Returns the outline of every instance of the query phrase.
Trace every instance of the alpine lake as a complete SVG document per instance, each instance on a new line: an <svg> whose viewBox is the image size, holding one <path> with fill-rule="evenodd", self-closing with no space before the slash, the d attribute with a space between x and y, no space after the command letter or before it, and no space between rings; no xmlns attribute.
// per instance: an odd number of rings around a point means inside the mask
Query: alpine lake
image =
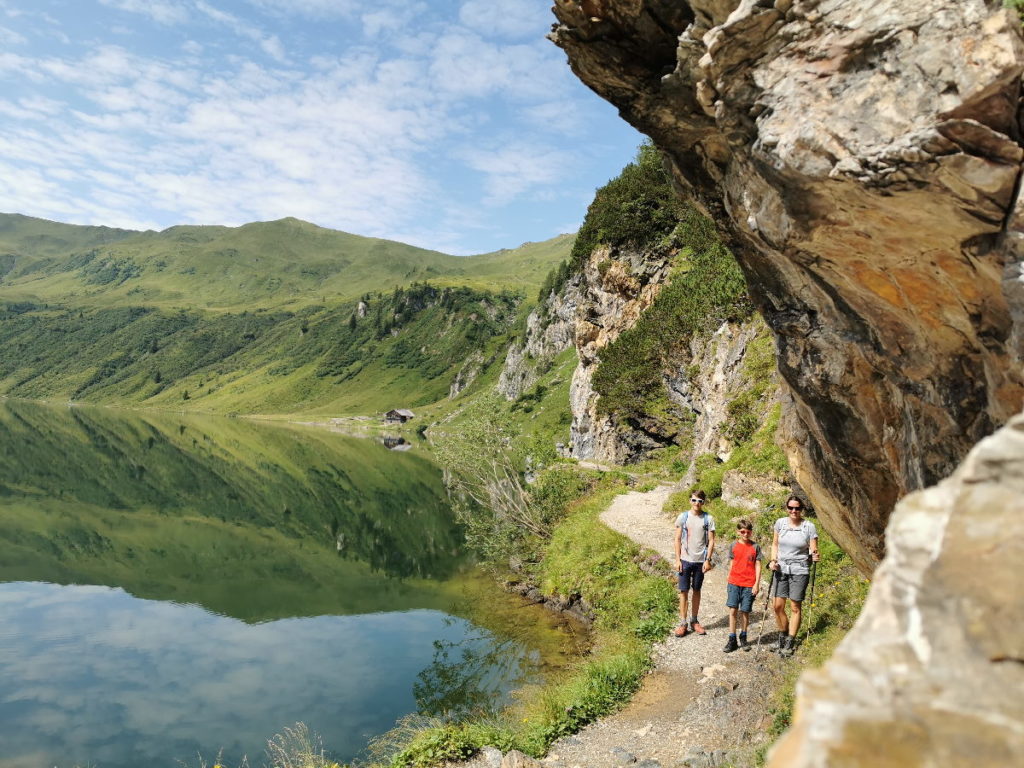
<svg viewBox="0 0 1024 768"><path fill-rule="evenodd" d="M475 566L450 506L440 469L413 437L411 450L390 450L396 443L337 434L325 428L270 425L239 419L52 406L0 399L0 768L102 768L265 765L267 739L300 722L319 735L326 753L340 763L364 756L368 743L408 715L453 718L496 709L571 662L581 643L580 633L544 609L507 594Z"/></svg>

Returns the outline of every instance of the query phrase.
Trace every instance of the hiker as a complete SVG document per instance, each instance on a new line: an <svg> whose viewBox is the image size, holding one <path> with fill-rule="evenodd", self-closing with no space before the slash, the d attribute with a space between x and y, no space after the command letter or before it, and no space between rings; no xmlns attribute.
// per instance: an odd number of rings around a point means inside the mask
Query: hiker
<svg viewBox="0 0 1024 768"><path fill-rule="evenodd" d="M804 504L798 496L792 495L787 501L788 516L778 519L775 524L769 566L774 572L775 589L773 607L779 632L777 651L782 655L790 656L794 653L795 640L801 621L801 609L809 579L809 561L819 561L818 536L814 524L803 518ZM786 599L790 603L790 616L786 616Z"/></svg>
<svg viewBox="0 0 1024 768"><path fill-rule="evenodd" d="M691 630L699 635L705 635L706 631L698 621L703 576L712 566L711 558L714 550L715 536L715 519L703 509L707 495L702 489L691 494L691 509L679 515L675 523L675 552L678 569L679 607L680 623L675 632L675 636L683 637ZM692 603L688 614L689 594L693 590Z"/></svg>
<svg viewBox="0 0 1024 768"><path fill-rule="evenodd" d="M752 538L753 528L750 520L742 519L737 522L738 539L730 544L727 557L732 561L727 582L727 606L729 610L729 637L723 652L731 653L741 646L745 652L750 650L747 638L750 614L760 587L762 551ZM737 623L740 629L737 642Z"/></svg>

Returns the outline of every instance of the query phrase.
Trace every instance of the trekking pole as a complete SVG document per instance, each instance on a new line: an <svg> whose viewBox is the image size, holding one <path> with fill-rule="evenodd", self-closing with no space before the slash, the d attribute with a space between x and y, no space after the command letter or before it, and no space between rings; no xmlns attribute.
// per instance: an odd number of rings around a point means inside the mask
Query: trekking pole
<svg viewBox="0 0 1024 768"><path fill-rule="evenodd" d="M765 600L765 605L762 617L762 621L760 625L756 645L755 653L759 653L761 645L761 639L767 614L769 604L771 599L774 580L774 570L769 569L770 571L770 577Z"/></svg>
<svg viewBox="0 0 1024 768"><path fill-rule="evenodd" d="M804 630L804 642L809 633L811 626L811 609L813 606L815 597L816 561L812 560L810 566L809 589L810 599L807 603L807 613L803 624Z"/></svg>

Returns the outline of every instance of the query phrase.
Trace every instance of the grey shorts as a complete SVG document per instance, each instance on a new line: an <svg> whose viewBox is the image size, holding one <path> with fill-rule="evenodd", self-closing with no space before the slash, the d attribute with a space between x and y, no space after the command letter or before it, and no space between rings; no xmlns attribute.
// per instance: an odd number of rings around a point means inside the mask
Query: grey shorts
<svg viewBox="0 0 1024 768"><path fill-rule="evenodd" d="M809 579L809 574L786 574L780 571L776 571L774 579L773 593L775 597L787 598L795 602L803 602Z"/></svg>

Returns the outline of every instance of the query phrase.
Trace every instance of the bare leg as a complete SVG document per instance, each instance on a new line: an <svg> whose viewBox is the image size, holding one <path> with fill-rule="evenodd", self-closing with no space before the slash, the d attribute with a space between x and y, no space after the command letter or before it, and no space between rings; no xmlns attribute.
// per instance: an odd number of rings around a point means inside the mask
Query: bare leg
<svg viewBox="0 0 1024 768"><path fill-rule="evenodd" d="M749 612L739 612L739 624L741 632L745 634L748 629L750 616ZM733 617L731 614L730 619L730 632L735 631ZM736 608L731 610L736 611Z"/></svg>
<svg viewBox="0 0 1024 768"><path fill-rule="evenodd" d="M802 603L797 601L790 600L791 613L788 624L789 628L789 635L796 637L800 627L802 618Z"/></svg>
<svg viewBox="0 0 1024 768"><path fill-rule="evenodd" d="M701 599L701 590L694 590L693 593L692 607L692 611L691 615L694 619L699 615L699 611Z"/></svg>
<svg viewBox="0 0 1024 768"><path fill-rule="evenodd" d="M773 600L773 608L777 626L780 632L785 633L787 632L787 628L788 620L785 609L786 598L780 597L775 597Z"/></svg>
<svg viewBox="0 0 1024 768"><path fill-rule="evenodd" d="M680 623L686 623L689 619L687 612L689 591L681 591L679 594L679 607Z"/></svg>
<svg viewBox="0 0 1024 768"><path fill-rule="evenodd" d="M729 607L729 634L736 634L737 620L737 615L738 609L734 607ZM746 627L744 624L743 628L745 632Z"/></svg>

